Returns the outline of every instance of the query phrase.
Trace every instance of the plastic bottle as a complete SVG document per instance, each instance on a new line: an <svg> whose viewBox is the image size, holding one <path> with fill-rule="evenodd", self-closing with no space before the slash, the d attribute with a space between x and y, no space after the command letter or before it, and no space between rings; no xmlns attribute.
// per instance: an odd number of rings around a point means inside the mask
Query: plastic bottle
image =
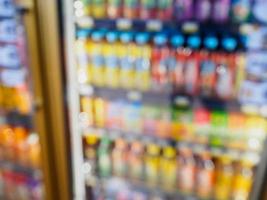
<svg viewBox="0 0 267 200"><path fill-rule="evenodd" d="M138 15L139 1L137 0L124 0L123 15L126 18L130 19L134 19L138 17Z"/></svg>
<svg viewBox="0 0 267 200"><path fill-rule="evenodd" d="M119 85L119 54L118 56L119 49L120 43L119 45L118 37L119 37L118 33L114 31L111 31L106 34L106 39L107 43L104 45L103 54L104 52L105 64L104 77L106 84L108 87L117 88Z"/></svg>
<svg viewBox="0 0 267 200"><path fill-rule="evenodd" d="M196 190L197 196L203 199L209 199L212 197L212 193L214 188L214 183L215 167L210 154L208 151L204 150L205 151L201 152L199 157L200 159L197 165L196 180Z"/></svg>
<svg viewBox="0 0 267 200"><path fill-rule="evenodd" d="M137 44L136 49L133 53L136 57L135 68L136 71L135 76L135 84L137 89L144 91L150 89L151 85L151 77L150 73L151 67L151 51L152 53L151 47L148 43L149 39L150 38L148 33L138 33L136 36L135 40Z"/></svg>
<svg viewBox="0 0 267 200"><path fill-rule="evenodd" d="M168 68L169 49L167 46L167 37L165 34L161 33L155 36L153 40L154 40L154 46L152 52L152 64L151 73L152 77L153 87L158 89L159 88L163 88L167 86L168 82L168 71L167 66Z"/></svg>
<svg viewBox="0 0 267 200"><path fill-rule="evenodd" d="M154 0L140 0L140 18L143 19L154 19L156 16L156 10L157 2Z"/></svg>
<svg viewBox="0 0 267 200"><path fill-rule="evenodd" d="M122 87L127 89L134 88L134 82L135 72L134 68L135 60L135 55L133 55L133 53L136 49L135 50L135 45L133 42L133 33L129 32L125 32L120 35L120 40L122 44L121 46L120 53L120 76L119 80Z"/></svg>
<svg viewBox="0 0 267 200"><path fill-rule="evenodd" d="M108 17L113 19L118 18L122 16L122 10L121 8L122 4L122 0L108 0L107 3L107 13Z"/></svg>
<svg viewBox="0 0 267 200"><path fill-rule="evenodd" d="M117 175L115 176L120 176L122 177L126 175L127 165L126 165L128 157L128 150L126 141L121 138L117 138L119 139L116 139L114 149L113 147L112 154L113 174Z"/></svg>
<svg viewBox="0 0 267 200"><path fill-rule="evenodd" d="M178 172L178 187L182 192L187 193L185 194L192 193L194 190L195 178L195 174L196 166L194 158L191 150L187 147L180 147L178 159L178 167L179 165Z"/></svg>
<svg viewBox="0 0 267 200"><path fill-rule="evenodd" d="M88 97L84 97L86 96L80 98L82 99L80 100L81 104L81 109L80 120L82 121L83 125L85 125L87 127L91 125L93 125L94 118L93 113L93 102L92 98Z"/></svg>
<svg viewBox="0 0 267 200"><path fill-rule="evenodd" d="M173 4L173 1L171 0L158 0L157 5L157 18L161 20L170 20L172 16L173 6L172 8Z"/></svg>
<svg viewBox="0 0 267 200"><path fill-rule="evenodd" d="M98 172L101 178L102 177L109 177L111 175L112 167L111 159L109 154L110 152L110 148L111 142L109 138L107 137L103 137L100 143L100 145L98 151Z"/></svg>
<svg viewBox="0 0 267 200"><path fill-rule="evenodd" d="M170 146L165 146L163 149L163 155L161 156L160 163L160 179L163 187L167 189L174 189L176 185L176 181L177 177L176 178L177 168L176 153L175 148L174 148ZM169 173L166 173L167 172Z"/></svg>
<svg viewBox="0 0 267 200"><path fill-rule="evenodd" d="M185 82L185 92L191 95L196 95L198 91L199 69L200 56L199 49L201 44L201 40L199 36L197 35L193 35L188 37L188 45L190 49L188 49L189 53L187 55L187 62L185 68L184 74Z"/></svg>
<svg viewBox="0 0 267 200"><path fill-rule="evenodd" d="M212 5L210 0L198 0L196 1L195 10L195 18L197 21L204 22L210 19L211 13L211 9Z"/></svg>
<svg viewBox="0 0 267 200"><path fill-rule="evenodd" d="M103 41L104 37L104 32L99 30L97 30L92 32L90 45L88 51L90 54L91 61L90 66L92 74L92 83L98 86L104 86L104 51L103 53L104 43Z"/></svg>
<svg viewBox="0 0 267 200"><path fill-rule="evenodd" d="M86 30L78 30L76 36L77 38L75 44L75 51L78 69L77 73L78 77L78 82L81 83L90 83L92 79L91 69L89 66L88 44L88 39L90 35L90 31Z"/></svg>
<svg viewBox="0 0 267 200"><path fill-rule="evenodd" d="M107 101L106 103L103 99L99 98L95 98L94 101L94 123L96 127L103 128L105 127L106 119L106 111Z"/></svg>
<svg viewBox="0 0 267 200"><path fill-rule="evenodd" d="M227 200L231 198L231 193L233 181L234 171L232 160L227 156L223 156L219 158L219 161L217 167L216 179L214 197L215 195L215 199L222 200Z"/></svg>
<svg viewBox="0 0 267 200"><path fill-rule="evenodd" d="M148 145L146 149L145 162L145 172L146 182L150 185L155 186L153 185L157 185L159 178L159 167L160 153L160 149L158 145L152 143Z"/></svg>
<svg viewBox="0 0 267 200"><path fill-rule="evenodd" d="M92 0L92 16L95 18L102 18L106 17L106 4L105 0Z"/></svg>
<svg viewBox="0 0 267 200"><path fill-rule="evenodd" d="M220 23L224 23L228 21L229 20L230 12L230 0L214 0L213 4L212 13L212 18L215 22Z"/></svg>
<svg viewBox="0 0 267 200"><path fill-rule="evenodd" d="M171 37L171 47L170 54L168 62L169 79L172 84L176 90L180 90L180 92L182 88L184 83L184 76L185 58L183 54L182 55L184 40L184 38L182 34L177 34Z"/></svg>
<svg viewBox="0 0 267 200"><path fill-rule="evenodd" d="M129 175L133 180L141 180L143 179L144 171L144 148L143 144L138 141L134 141L131 145L130 150L128 155L128 159Z"/></svg>
<svg viewBox="0 0 267 200"><path fill-rule="evenodd" d="M193 7L193 0L174 0L174 9L173 13L176 20L180 22L180 21L184 21L191 20L193 17L193 12L194 14Z"/></svg>
<svg viewBox="0 0 267 200"><path fill-rule="evenodd" d="M212 131L210 137L210 144L213 146L223 146L225 143L225 139L224 141L227 132L228 124L228 113L218 110L217 111L213 111L211 114L211 121Z"/></svg>
<svg viewBox="0 0 267 200"><path fill-rule="evenodd" d="M251 10L252 4L251 0L232 0L231 10L232 16L233 21L238 22L243 22L248 20L251 14Z"/></svg>
<svg viewBox="0 0 267 200"><path fill-rule="evenodd" d="M97 165L96 167L97 159L97 148L99 140L99 139L96 134L89 133L89 134L85 136L85 147L84 151L86 162L88 162L90 165L91 166L90 175L96 175Z"/></svg>

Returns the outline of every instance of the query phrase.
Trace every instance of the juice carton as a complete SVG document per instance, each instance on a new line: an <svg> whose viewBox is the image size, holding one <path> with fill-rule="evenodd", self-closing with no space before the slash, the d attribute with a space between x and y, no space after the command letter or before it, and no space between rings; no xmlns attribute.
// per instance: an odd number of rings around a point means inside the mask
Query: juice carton
<svg viewBox="0 0 267 200"><path fill-rule="evenodd" d="M91 40L88 52L90 52L90 57L91 61L90 66L92 74L92 83L98 86L103 86L104 84L104 44L103 40L104 36L104 32L103 31L95 30L97 31L93 31L91 36Z"/></svg>
<svg viewBox="0 0 267 200"><path fill-rule="evenodd" d="M144 91L148 90L151 86L151 74L150 76L151 64L150 62L151 58L151 53L152 51L150 46L148 43L150 37L149 34L145 33L139 33L138 35L137 33L135 40L137 44L136 49L133 53L136 55L135 69L136 70L135 77L135 82L136 88L141 90Z"/></svg>
<svg viewBox="0 0 267 200"><path fill-rule="evenodd" d="M104 46L103 53L104 51L105 67L104 74L106 85L109 87L115 88L119 86L119 58L118 53L119 47L118 36L119 36L117 32L111 31L106 34L106 38L107 42Z"/></svg>
<svg viewBox="0 0 267 200"><path fill-rule="evenodd" d="M134 43L133 42L133 33L129 32L123 32L125 33L121 33L120 38L122 44L120 50L120 82L123 88L130 89L130 88L134 88L134 83L135 71L134 67L136 58L133 52L136 51L136 47Z"/></svg>

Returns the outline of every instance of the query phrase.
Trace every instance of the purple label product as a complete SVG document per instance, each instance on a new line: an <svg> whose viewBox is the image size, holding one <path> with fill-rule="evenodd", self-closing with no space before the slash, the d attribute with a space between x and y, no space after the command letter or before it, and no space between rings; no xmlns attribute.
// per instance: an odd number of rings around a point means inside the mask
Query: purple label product
<svg viewBox="0 0 267 200"><path fill-rule="evenodd" d="M215 22L226 22L229 18L230 4L230 0L214 0L213 4L212 13L212 17Z"/></svg>
<svg viewBox="0 0 267 200"><path fill-rule="evenodd" d="M211 1L209 0L198 0L196 1L195 12L195 17L197 21L207 21L209 19L211 11Z"/></svg>
<svg viewBox="0 0 267 200"><path fill-rule="evenodd" d="M174 15L177 21L183 21L192 19L193 15L193 0L175 0L174 3Z"/></svg>

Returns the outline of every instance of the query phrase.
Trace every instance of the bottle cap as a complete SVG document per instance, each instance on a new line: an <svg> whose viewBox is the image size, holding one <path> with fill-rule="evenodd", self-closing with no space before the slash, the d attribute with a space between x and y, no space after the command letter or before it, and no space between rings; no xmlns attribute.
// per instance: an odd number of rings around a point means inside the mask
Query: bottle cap
<svg viewBox="0 0 267 200"><path fill-rule="evenodd" d="M218 38L217 38L214 36L208 36L210 37L206 37L204 40L204 44L207 49L213 50L217 48L219 43Z"/></svg>
<svg viewBox="0 0 267 200"><path fill-rule="evenodd" d="M174 47L179 47L183 45L184 43L184 39L183 35L179 35L181 34L177 35L174 35L171 39L171 45Z"/></svg>
<svg viewBox="0 0 267 200"><path fill-rule="evenodd" d="M90 134L85 136L85 141L86 139L87 144L92 145L96 144L98 140L98 139L97 135L93 134Z"/></svg>
<svg viewBox="0 0 267 200"><path fill-rule="evenodd" d="M223 48L227 50L228 51L232 51L236 49L237 45L237 40L235 38L231 37L225 37L224 39L223 37L222 44Z"/></svg>
<svg viewBox="0 0 267 200"><path fill-rule="evenodd" d="M120 39L123 43L128 43L132 41L133 39L133 33L129 32L123 32L122 34L121 32Z"/></svg>
<svg viewBox="0 0 267 200"><path fill-rule="evenodd" d="M104 31L97 31L99 30L93 32L91 38L92 36L92 40L97 41L99 41L103 39L104 35Z"/></svg>
<svg viewBox="0 0 267 200"><path fill-rule="evenodd" d="M193 36L189 36L188 39L188 44L190 48L197 49L199 48L201 44L201 40L200 36L196 35L191 35Z"/></svg>
<svg viewBox="0 0 267 200"><path fill-rule="evenodd" d="M149 34L147 33L139 33L137 34L135 39L138 44L144 44L148 42L149 40Z"/></svg>
<svg viewBox="0 0 267 200"><path fill-rule="evenodd" d="M111 31L106 34L106 38L109 43L111 43L115 42L118 38L118 33L114 31Z"/></svg>
<svg viewBox="0 0 267 200"><path fill-rule="evenodd" d="M153 40L156 45L161 46L166 44L167 42L167 36L164 34L157 34L154 38Z"/></svg>
<svg viewBox="0 0 267 200"><path fill-rule="evenodd" d="M89 30L80 30L76 32L76 37L79 38L88 38L90 34L91 31Z"/></svg>

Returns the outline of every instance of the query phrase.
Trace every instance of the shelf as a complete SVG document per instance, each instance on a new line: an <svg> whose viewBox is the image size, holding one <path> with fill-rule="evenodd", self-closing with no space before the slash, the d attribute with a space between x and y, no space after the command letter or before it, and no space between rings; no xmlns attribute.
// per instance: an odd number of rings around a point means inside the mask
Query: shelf
<svg viewBox="0 0 267 200"><path fill-rule="evenodd" d="M143 30L152 31L168 30L170 31L174 30L178 30L182 31L186 33L205 32L209 32L211 31L220 34L224 33L228 33L237 34L235 33L247 34L258 27L262 23L255 22L241 23L243 24L237 23L218 23L210 22L202 23L194 21L182 22L169 21L153 20L132 20L123 18L117 19L95 19L91 17L80 17L75 19L76 23L79 28L104 28L111 29L128 30L145 31Z"/></svg>
<svg viewBox="0 0 267 200"><path fill-rule="evenodd" d="M213 156L227 155L234 160L238 160L247 159L251 161L256 164L260 161L260 150L246 149L242 149L230 147L226 147L225 145L215 145L200 143L196 141L181 141L183 140L178 141L173 139L167 138L160 138L154 135L143 134L139 133L133 133L116 130L96 128L83 129L83 135L85 136L89 134L95 134L102 138L105 135L109 136L113 141L117 138L122 138L129 142L136 140L143 142L145 144L151 143L155 143L161 146L170 145L175 147L184 146L189 147L194 153L198 153L204 150L210 151Z"/></svg>
<svg viewBox="0 0 267 200"><path fill-rule="evenodd" d="M94 177L92 177L86 180L86 186L88 187L92 187L106 190L105 195L113 197L114 193L119 192L125 189L127 190L127 189L131 191L137 191L146 195L151 196L161 197L164 199L169 199L190 200L197 200L198 198L190 194L184 194L178 191L179 190L169 189L164 189L157 186L151 186L146 184L146 183L139 181L133 181L126 179L118 177L104 178ZM103 193L100 194L103 195ZM116 190L118 191L113 191Z"/></svg>

